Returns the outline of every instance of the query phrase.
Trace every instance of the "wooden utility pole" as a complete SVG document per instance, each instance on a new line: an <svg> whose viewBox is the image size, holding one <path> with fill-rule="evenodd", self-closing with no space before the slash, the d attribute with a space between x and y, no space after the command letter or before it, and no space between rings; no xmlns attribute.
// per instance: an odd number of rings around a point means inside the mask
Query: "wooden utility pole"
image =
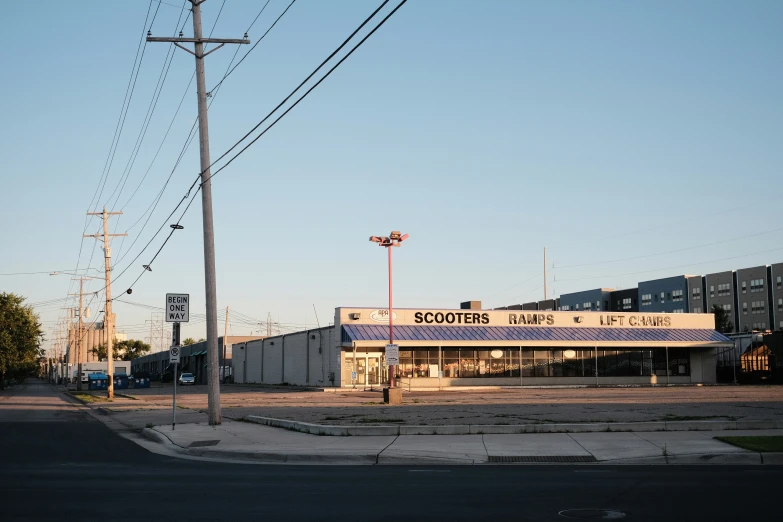
<svg viewBox="0 0 783 522"><path fill-rule="evenodd" d="M201 175L203 242L205 265L205 280L207 324L208 408L209 425L218 425L222 423L220 403L220 386L218 370L219 360L217 314L215 253L211 185L211 179L207 103L204 58L227 43L236 44L248 44L247 35L242 39L203 38L200 6L205 0L190 0L192 6L193 38L184 38L180 32L180 38L154 37L148 32L147 42L169 42L195 56L197 88ZM208 52L204 52L204 43L220 44ZM182 43L194 43L194 51L180 45Z"/></svg>
<svg viewBox="0 0 783 522"><path fill-rule="evenodd" d="M114 399L113 362L113 327L111 303L111 255L110 240L115 237L127 236L127 233L119 234L109 234L108 229L108 220L111 215L121 215L123 212L109 212L104 208L102 212L98 213L87 213L87 215L97 215L102 216L103 222L103 234L84 234L84 237L92 237L103 241L105 256L105 298L104 321L104 328L106 337L107 359L107 374L108 386L107 395L109 399ZM81 312L80 314L80 326L81 324Z"/></svg>

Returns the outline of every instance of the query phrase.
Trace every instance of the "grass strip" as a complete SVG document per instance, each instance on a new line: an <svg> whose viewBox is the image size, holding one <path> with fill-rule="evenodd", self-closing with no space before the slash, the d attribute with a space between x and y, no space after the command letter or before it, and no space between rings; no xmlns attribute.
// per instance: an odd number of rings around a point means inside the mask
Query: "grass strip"
<svg viewBox="0 0 783 522"><path fill-rule="evenodd" d="M91 394L87 393L75 392L69 392L70 395L81 402L85 404L100 402L111 402L111 400L106 397Z"/></svg>
<svg viewBox="0 0 783 522"><path fill-rule="evenodd" d="M714 439L745 449L758 452L783 452L783 436L719 436Z"/></svg>

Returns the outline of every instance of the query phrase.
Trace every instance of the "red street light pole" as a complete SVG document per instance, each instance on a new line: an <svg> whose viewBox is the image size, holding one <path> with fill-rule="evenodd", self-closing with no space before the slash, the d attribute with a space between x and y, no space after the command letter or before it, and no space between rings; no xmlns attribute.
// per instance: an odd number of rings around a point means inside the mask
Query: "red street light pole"
<svg viewBox="0 0 783 522"><path fill-rule="evenodd" d="M393 344L393 318L392 295L392 247L399 247L403 241L407 239L410 235L406 234L402 235L399 231L392 231L390 236L371 236L369 241L377 243L382 247L386 247L388 252L388 267L389 289L389 344ZM395 365L389 365L389 387L394 389L394 375Z"/></svg>

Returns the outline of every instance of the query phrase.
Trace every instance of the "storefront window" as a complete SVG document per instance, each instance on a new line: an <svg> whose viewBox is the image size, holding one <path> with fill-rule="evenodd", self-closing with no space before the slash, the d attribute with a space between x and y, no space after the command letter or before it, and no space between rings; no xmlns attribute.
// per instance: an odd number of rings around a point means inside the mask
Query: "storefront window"
<svg viewBox="0 0 783 522"><path fill-rule="evenodd" d="M442 353L443 359L443 376L453 378L460 377L459 368L460 368L459 357L459 349L444 349Z"/></svg>
<svg viewBox="0 0 783 522"><path fill-rule="evenodd" d="M522 377L534 377L534 350L531 348L523 348L522 351L521 369L521 373Z"/></svg>
<svg viewBox="0 0 783 522"><path fill-rule="evenodd" d="M470 349L452 347L442 349L442 368L439 359L439 352L437 348L410 350L400 350L400 364L398 368L398 377L405 378L436 377L439 369L443 371L443 376L447 378L497 378L526 377L595 377L596 365L596 352L592 349L542 348L522 348L520 357L520 348ZM662 348L649 349L622 348L618 349L599 349L597 355L598 377L612 377L667 376L666 350ZM669 348L669 375L684 376L690 375L690 353L688 349ZM345 364L343 368L344 379L349 382L353 364ZM357 359L357 372L364 372L363 364ZM364 379L363 373L358 379Z"/></svg>

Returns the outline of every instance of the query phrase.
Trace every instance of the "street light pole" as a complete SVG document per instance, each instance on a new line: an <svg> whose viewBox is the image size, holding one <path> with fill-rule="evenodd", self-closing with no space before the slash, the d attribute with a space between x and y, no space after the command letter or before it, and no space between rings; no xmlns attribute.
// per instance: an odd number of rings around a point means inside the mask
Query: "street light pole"
<svg viewBox="0 0 783 522"><path fill-rule="evenodd" d="M392 231L389 236L371 236L369 241L377 243L380 247L386 247L388 252L388 269L389 291L389 345L393 345L393 303L392 280L393 265L392 264L392 248L400 246L402 242L408 238L408 234L402 234L398 231ZM395 365L389 364L389 388L394 388Z"/></svg>

